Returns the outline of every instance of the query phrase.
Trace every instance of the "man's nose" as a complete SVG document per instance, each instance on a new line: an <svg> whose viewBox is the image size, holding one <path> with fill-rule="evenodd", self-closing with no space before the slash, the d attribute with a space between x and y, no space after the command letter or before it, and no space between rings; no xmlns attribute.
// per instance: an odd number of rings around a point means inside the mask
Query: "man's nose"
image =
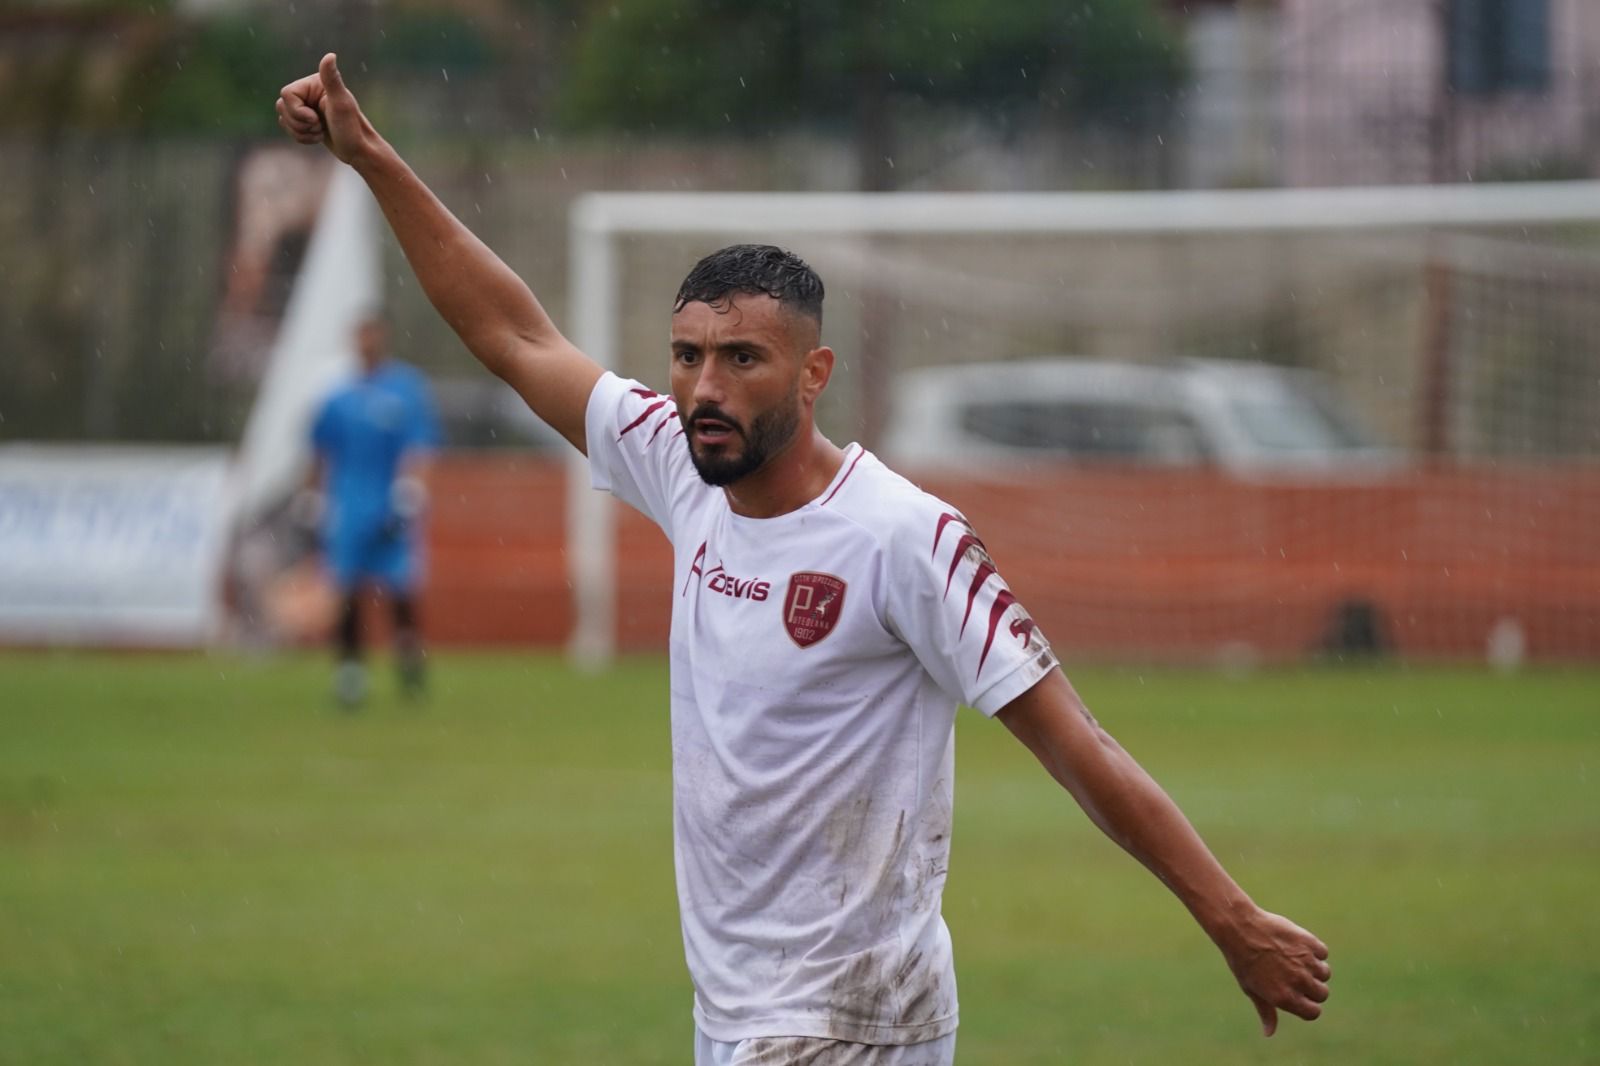
<svg viewBox="0 0 1600 1066"><path fill-rule="evenodd" d="M726 398L725 372L716 357L708 357L702 363L696 378L693 393L693 399L696 406L704 404L720 405Z"/></svg>

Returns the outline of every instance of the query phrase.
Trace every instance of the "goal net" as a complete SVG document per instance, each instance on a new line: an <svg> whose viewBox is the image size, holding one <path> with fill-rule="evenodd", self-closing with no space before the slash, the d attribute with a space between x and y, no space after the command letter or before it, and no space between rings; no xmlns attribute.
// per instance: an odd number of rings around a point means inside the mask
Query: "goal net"
<svg viewBox="0 0 1600 1066"><path fill-rule="evenodd" d="M667 319L678 282L698 256L737 240L784 244L812 262L827 284L824 337L840 358L818 418L835 442L857 440L968 515L1021 600L1065 658L1247 663L1329 654L1520 660L1600 657L1600 315L1600 183L1114 194L725 194L589 195L573 211L569 335L602 364L665 390ZM572 650L586 661L666 642L671 558L654 528L587 488L587 475L574 467L567 539L578 620Z"/></svg>

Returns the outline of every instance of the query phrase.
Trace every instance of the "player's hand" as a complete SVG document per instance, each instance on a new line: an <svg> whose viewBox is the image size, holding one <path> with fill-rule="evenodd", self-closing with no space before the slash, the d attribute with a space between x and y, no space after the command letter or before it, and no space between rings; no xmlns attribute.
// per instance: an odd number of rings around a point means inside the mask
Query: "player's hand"
<svg viewBox="0 0 1600 1066"><path fill-rule="evenodd" d="M427 506L428 499L426 487L420 479L413 476L404 476L395 480L391 487L388 513L382 527L383 537L395 539L408 535L421 517Z"/></svg>
<svg viewBox="0 0 1600 1066"><path fill-rule="evenodd" d="M1326 945L1313 934L1282 916L1259 910L1232 941L1223 947L1224 955L1242 990L1254 1002L1267 1038L1275 1033L1279 1009L1309 1021L1320 1017L1323 1003L1328 999L1331 974Z"/></svg>
<svg viewBox="0 0 1600 1066"><path fill-rule="evenodd" d="M363 114L354 96L345 85L338 69L336 55L330 52L321 59L318 72L284 86L276 105L279 125L301 144L324 144L341 162L352 163L378 142L378 135Z"/></svg>
<svg viewBox="0 0 1600 1066"><path fill-rule="evenodd" d="M408 523L418 518L427 507L428 497L426 486L420 479L414 476L403 476L396 479L391 486L390 503L392 513Z"/></svg>

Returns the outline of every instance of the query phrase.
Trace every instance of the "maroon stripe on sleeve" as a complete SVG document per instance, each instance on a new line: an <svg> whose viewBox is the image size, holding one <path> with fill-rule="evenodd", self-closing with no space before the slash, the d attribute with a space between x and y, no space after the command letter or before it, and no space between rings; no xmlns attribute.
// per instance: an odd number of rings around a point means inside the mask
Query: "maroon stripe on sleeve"
<svg viewBox="0 0 1600 1066"><path fill-rule="evenodd" d="M962 540L974 543L987 555L987 550L981 539L977 537L975 529L961 516L953 512L945 512L940 516L936 529L933 547L930 558L936 557L938 547L946 527L953 522L958 524L963 529L967 531ZM957 555L958 559L964 549L958 549Z"/></svg>
<svg viewBox="0 0 1600 1066"><path fill-rule="evenodd" d="M947 525L951 522L956 522L970 531L971 527L961 516L950 512L944 512L940 517L937 524L933 548L930 558L935 557L943 533Z"/></svg>
<svg viewBox="0 0 1600 1066"><path fill-rule="evenodd" d="M661 431L668 425L677 420L676 410L668 413L657 425L645 447L648 447L652 444Z"/></svg>
<svg viewBox="0 0 1600 1066"><path fill-rule="evenodd" d="M976 597L988 578L992 576L997 576L997 569L986 559L978 565L969 589L966 608L963 618L960 634L964 634Z"/></svg>
<svg viewBox="0 0 1600 1066"><path fill-rule="evenodd" d="M947 576L947 583L944 592L947 597L955 573L960 563L971 548L975 547L987 554L981 541L974 533L968 532L962 536L957 543Z"/></svg>
<svg viewBox="0 0 1600 1066"><path fill-rule="evenodd" d="M1002 617L1006 611L1017 602L1015 596L1007 589L1001 588L997 594L991 613L987 636L979 662L976 676L980 675L995 636Z"/></svg>
<svg viewBox="0 0 1600 1066"><path fill-rule="evenodd" d="M648 419L651 415L669 402L665 399L660 399L646 407L644 411L632 422L622 429L619 435L619 440Z"/></svg>

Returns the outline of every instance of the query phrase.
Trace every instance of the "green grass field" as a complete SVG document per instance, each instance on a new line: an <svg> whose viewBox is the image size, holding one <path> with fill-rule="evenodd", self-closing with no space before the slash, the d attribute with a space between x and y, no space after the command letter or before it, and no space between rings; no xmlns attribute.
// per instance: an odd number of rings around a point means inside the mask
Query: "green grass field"
<svg viewBox="0 0 1600 1066"><path fill-rule="evenodd" d="M324 660L10 654L0 665L0 1064L687 1063L692 1030L672 887L665 665L636 660L593 680L533 654L439 658L430 703L418 709L379 695L358 717L332 710ZM1098 835L1003 728L965 711L959 724L956 848L944 909L955 939L963 1013L958 1061L967 1066L1060 1063L1597 1063L1600 1052L1600 670L1522 673L1386 669L1268 672L1241 679L1196 672L1076 671L1077 684L1100 718L1164 783L1255 898L1316 930L1333 948L1334 996L1322 1022L1292 1021L1268 1042L1215 952L1165 889Z"/></svg>

